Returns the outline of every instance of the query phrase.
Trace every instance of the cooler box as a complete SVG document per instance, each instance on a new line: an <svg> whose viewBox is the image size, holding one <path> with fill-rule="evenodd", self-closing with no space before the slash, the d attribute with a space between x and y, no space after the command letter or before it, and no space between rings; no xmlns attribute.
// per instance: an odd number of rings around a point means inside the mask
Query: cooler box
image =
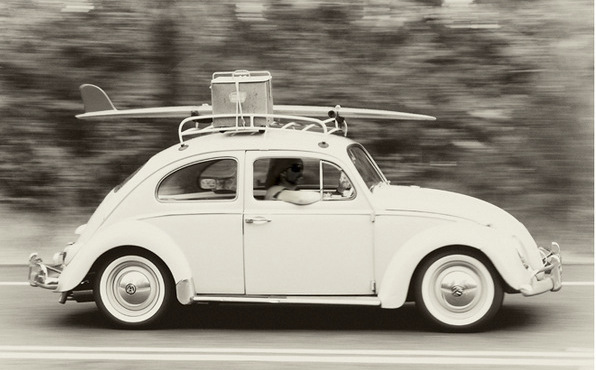
<svg viewBox="0 0 596 370"><path fill-rule="evenodd" d="M246 126L250 126L250 114L273 114L273 102L271 88L271 74L266 71L248 72L250 71L237 71L233 72L214 72L211 84L212 103L213 115L227 114L231 114L231 117L219 118L214 118L213 123L214 127L226 127L235 126L238 121L239 127L243 125L242 116ZM264 126L273 122L273 118L269 117L259 117L254 120L254 126Z"/></svg>

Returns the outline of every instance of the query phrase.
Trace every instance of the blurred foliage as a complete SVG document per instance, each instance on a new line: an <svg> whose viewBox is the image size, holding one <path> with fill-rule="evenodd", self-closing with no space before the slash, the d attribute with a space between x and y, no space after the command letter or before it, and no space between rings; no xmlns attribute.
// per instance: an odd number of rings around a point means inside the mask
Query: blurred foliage
<svg viewBox="0 0 596 370"><path fill-rule="evenodd" d="M104 194L157 151L176 142L176 122L153 120L86 122L73 117L82 110L77 87L85 82L103 86L118 108L210 103L209 83L212 72L242 69L271 71L276 104L334 105L395 110L438 116L437 122L350 122L350 136L368 147L393 183L435 187L466 193L495 203L515 213L531 217L553 217L558 220L593 222L593 1L583 0L488 0L466 1L414 0L322 1L264 0L258 1L120 0L4 0L0 6L0 136L0 199L19 206L50 210L96 206Z"/></svg>

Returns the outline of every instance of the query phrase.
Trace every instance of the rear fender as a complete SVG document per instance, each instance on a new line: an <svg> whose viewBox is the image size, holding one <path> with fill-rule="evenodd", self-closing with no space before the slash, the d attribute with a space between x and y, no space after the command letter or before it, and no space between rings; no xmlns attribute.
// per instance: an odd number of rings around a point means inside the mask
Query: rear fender
<svg viewBox="0 0 596 370"><path fill-rule="evenodd" d="M65 292L74 289L86 276L95 262L105 253L116 248L126 246L132 246L141 248L151 252L161 259L170 270L178 291L178 300L186 304L190 294L194 295L194 287L191 270L186 258L177 244L165 233L160 229L148 223L136 220L127 220L107 227L98 231L88 243L78 249L77 253L63 271L60 277L56 291ZM180 286L186 291L181 295Z"/></svg>

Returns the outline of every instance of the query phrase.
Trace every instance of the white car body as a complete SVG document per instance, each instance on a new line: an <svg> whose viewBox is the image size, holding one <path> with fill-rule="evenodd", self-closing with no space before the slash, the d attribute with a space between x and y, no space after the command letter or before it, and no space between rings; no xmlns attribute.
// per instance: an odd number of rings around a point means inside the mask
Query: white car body
<svg viewBox="0 0 596 370"><path fill-rule="evenodd" d="M134 247L134 255L147 253L166 267L171 277L177 301L182 304L197 302L244 302L375 305L384 308L398 308L415 295L412 287L426 284L420 269L431 256L441 255L465 261L463 269L450 263L436 271L439 286L449 279L477 280L482 285L483 266L476 272L476 262L465 262L470 256L490 271L500 291L533 295L561 288L561 267L558 246L552 251L541 250L525 227L507 212L486 202L460 194L411 186L391 186L369 156L369 164L381 181L371 186L364 180L348 150L362 146L345 137L318 132L284 129L260 128L250 130L214 131L173 146L155 155L129 180L109 193L86 224L78 229L79 238L58 257L55 265L46 265L35 255L31 260L30 283L62 293L62 302L74 296L77 291L90 289L89 282L107 256L118 255L116 251ZM339 201L325 197L321 188L321 201L303 206L281 201L257 199L253 184L257 183L254 166L258 159L265 158L303 158L339 168L348 177L353 188L350 196ZM192 165L218 159L228 159L236 163L234 193L225 199L191 199L161 196L158 189L168 176ZM430 317L443 327L453 330L474 328L483 324L486 308L479 316L460 321L431 312ZM446 306L463 294L477 300L474 288L452 283L453 293L436 293ZM130 319L116 314L116 321L122 324L144 323L146 318ZM204 179L208 185L217 179Z"/></svg>

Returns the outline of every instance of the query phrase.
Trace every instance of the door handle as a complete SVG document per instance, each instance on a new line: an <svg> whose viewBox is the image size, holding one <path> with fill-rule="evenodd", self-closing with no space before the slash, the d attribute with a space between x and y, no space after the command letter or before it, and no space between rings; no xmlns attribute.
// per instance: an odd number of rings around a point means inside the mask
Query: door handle
<svg viewBox="0 0 596 370"><path fill-rule="evenodd" d="M272 220L262 216L254 216L256 217L245 218L245 222L248 224L262 224L270 222Z"/></svg>

